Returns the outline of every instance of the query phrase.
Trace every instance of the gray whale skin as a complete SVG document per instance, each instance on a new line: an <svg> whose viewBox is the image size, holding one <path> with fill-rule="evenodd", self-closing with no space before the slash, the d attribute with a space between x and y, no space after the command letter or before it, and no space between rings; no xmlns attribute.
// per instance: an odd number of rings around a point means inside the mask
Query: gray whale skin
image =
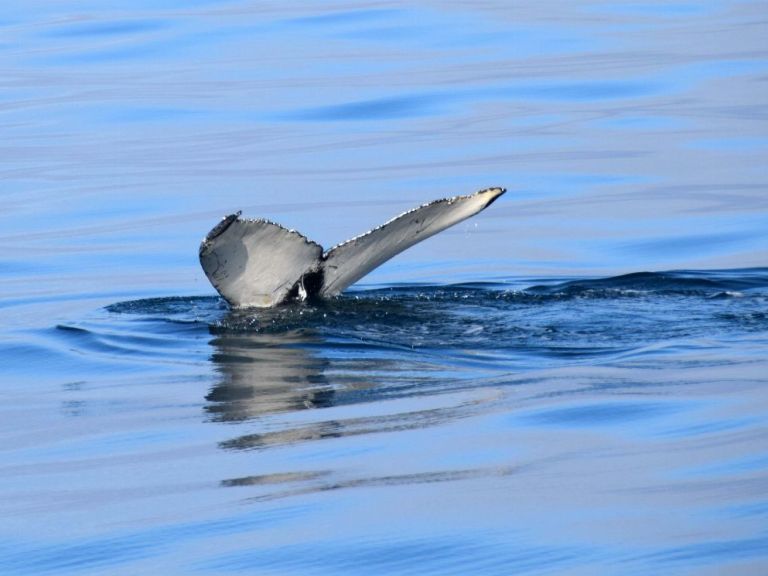
<svg viewBox="0 0 768 576"><path fill-rule="evenodd" d="M370 231L346 241L324 252L321 246L296 232L264 219L245 219L240 217L240 212L227 216L209 232L200 245L199 256L204 273L222 297L234 308L255 307L266 308L292 301L334 296L389 259L413 245L482 211L507 191L502 188L489 188L472 194L436 200L406 212Z"/></svg>

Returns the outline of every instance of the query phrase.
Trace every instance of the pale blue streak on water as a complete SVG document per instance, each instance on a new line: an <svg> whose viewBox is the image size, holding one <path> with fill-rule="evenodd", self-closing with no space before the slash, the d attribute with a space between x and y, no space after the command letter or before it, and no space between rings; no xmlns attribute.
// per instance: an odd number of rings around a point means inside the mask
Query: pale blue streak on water
<svg viewBox="0 0 768 576"><path fill-rule="evenodd" d="M768 436L766 430L768 355L768 83L765 2L625 2L339 3L163 0L31 1L0 7L0 218L0 574L468 574L552 573L575 574L758 574L768 572ZM282 222L329 247L426 200L503 185L511 190L487 212L403 254L336 301L256 313L230 312L214 294L197 263L197 243L221 216L236 210Z"/></svg>

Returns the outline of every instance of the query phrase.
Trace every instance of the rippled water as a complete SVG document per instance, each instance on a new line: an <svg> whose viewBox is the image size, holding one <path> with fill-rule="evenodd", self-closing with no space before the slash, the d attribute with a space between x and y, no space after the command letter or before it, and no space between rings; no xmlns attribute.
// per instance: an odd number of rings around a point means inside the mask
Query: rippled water
<svg viewBox="0 0 768 576"><path fill-rule="evenodd" d="M422 2L339 2L321 7L309 2L35 1L0 8L0 392L0 574L762 574L768 571L768 86L766 2ZM328 247L421 202L498 185L510 191L486 212L406 252L335 300L266 311L230 311L216 296L197 264L197 243L222 215L239 209L298 229Z"/></svg>

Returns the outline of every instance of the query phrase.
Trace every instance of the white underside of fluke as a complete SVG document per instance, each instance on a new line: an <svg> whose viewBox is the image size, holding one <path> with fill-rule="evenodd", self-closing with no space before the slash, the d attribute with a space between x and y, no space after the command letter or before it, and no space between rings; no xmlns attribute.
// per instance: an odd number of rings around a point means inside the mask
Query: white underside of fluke
<svg viewBox="0 0 768 576"><path fill-rule="evenodd" d="M206 275L223 298L234 307L271 307L292 299L334 296L389 259L413 245L480 212L506 191L501 188L492 188L469 195L437 200L404 213L372 230L338 245L324 253L321 246L298 233L266 220L241 219L239 213L225 217L205 238L200 247L200 261Z"/></svg>

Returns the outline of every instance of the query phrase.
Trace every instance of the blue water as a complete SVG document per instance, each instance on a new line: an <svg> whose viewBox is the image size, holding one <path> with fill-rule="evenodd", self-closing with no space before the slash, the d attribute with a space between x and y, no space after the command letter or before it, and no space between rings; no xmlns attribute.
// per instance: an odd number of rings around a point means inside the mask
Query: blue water
<svg viewBox="0 0 768 576"><path fill-rule="evenodd" d="M0 8L0 574L763 574L768 572L768 39L765 1L663 2L359 2L141 1L34 1ZM222 215L235 211L280 222L329 247L424 201L502 185L510 191L485 212L396 257L335 300L258 312L229 310L208 283L197 262L197 244Z"/></svg>

